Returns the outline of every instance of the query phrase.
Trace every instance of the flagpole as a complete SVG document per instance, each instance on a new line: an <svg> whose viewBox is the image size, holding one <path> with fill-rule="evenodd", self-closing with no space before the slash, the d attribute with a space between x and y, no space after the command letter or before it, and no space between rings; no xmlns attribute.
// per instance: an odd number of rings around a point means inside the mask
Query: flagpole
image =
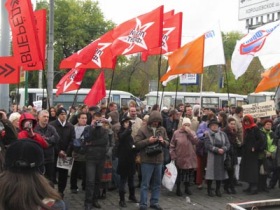
<svg viewBox="0 0 280 210"><path fill-rule="evenodd" d="M230 101L229 88L228 77L226 69L226 67L224 64L224 69L227 83L227 87L228 99L228 106L230 106L230 104L231 106Z"/></svg>
<svg viewBox="0 0 280 210"><path fill-rule="evenodd" d="M203 74L201 74L200 88L200 102L199 111L199 115L200 117L200 113L202 108L202 97L203 83Z"/></svg>
<svg viewBox="0 0 280 210"><path fill-rule="evenodd" d="M157 99L156 104L158 104L159 94L160 79L160 70L161 64L162 54L161 54L160 55L160 57L158 63L158 80L157 95ZM162 47L160 52L160 53L163 53L162 52Z"/></svg>
<svg viewBox="0 0 280 210"><path fill-rule="evenodd" d="M163 99L165 88L164 84L163 86L162 84L162 90L163 88L160 102L160 106L159 106L161 110L161 108ZM167 72L168 68L168 62L167 62L165 74Z"/></svg>
<svg viewBox="0 0 280 210"><path fill-rule="evenodd" d="M46 89L47 95L48 96L49 94L47 86L47 81L45 71L41 72L43 73L43 78ZM48 108L50 108L50 100L49 99L50 97L47 97ZM43 86L43 91L44 89L44 84ZM44 94L43 95L44 97Z"/></svg>
<svg viewBox="0 0 280 210"><path fill-rule="evenodd" d="M74 99L72 104L70 108L70 110L72 106L73 108L77 100L77 96L78 94L79 88L78 88L74 96ZM67 120L65 121L68 121L70 116L70 112L68 112L67 116Z"/></svg>
<svg viewBox="0 0 280 210"><path fill-rule="evenodd" d="M176 102L178 89L179 77L177 77L176 88L175 97L175 101L174 105L175 104L174 108L175 110L177 105Z"/></svg>
<svg viewBox="0 0 280 210"><path fill-rule="evenodd" d="M113 81L115 72L115 70L113 70L111 81L109 92L107 106L107 111L108 109L109 106L111 93ZM120 106L120 108L121 108L121 107Z"/></svg>

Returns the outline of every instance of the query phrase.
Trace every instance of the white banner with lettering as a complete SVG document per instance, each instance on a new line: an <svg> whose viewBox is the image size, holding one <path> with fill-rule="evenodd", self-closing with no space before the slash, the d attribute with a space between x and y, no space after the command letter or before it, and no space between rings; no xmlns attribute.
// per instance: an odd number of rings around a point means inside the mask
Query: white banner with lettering
<svg viewBox="0 0 280 210"><path fill-rule="evenodd" d="M266 117L276 115L275 106L275 102L273 101L266 101L268 102L264 102L258 103L245 105L241 106L243 107L243 115L248 114L252 115L255 118Z"/></svg>

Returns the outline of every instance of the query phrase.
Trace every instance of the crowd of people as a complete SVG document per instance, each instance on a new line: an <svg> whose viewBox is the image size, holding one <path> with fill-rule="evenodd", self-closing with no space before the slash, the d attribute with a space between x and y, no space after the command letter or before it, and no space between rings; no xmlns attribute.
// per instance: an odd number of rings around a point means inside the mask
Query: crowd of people
<svg viewBox="0 0 280 210"><path fill-rule="evenodd" d="M148 111L138 108L132 100L128 106L119 108L117 104L112 101L108 106L97 106L89 107L85 105L81 105L67 109L60 104L47 110L37 111L34 107L21 109L15 104L8 114L4 110L0 110L0 139L0 188L9 190L9 194L0 193L0 209L57 209L62 210L66 209L63 199L68 180L68 170L57 166L57 159L74 158L70 176L70 183L71 193L77 194L81 190L85 191L84 205L86 210L101 208L98 199L106 199L107 190L117 190L119 195L119 207L126 208L126 193L128 188L128 200L135 203L139 203L140 210L151 208L161 210L160 202L161 182L166 164L174 161L178 172L175 190L176 196L192 195L192 186L196 185L199 190L206 186L208 197L216 196L221 197L223 193L232 194L237 194L236 186L243 182L249 184L243 192L253 195L260 192L269 192L269 188L274 188L279 180L280 170L280 148L278 139L280 138L280 115L272 116L261 119L255 119L250 115L243 115L243 107L233 107L220 110L188 104L179 104L176 109L155 105ZM136 198L135 189L140 187L140 198ZM15 182L26 182L18 185L12 187ZM81 178L81 187L77 185ZM211 185L215 182L215 191Z"/></svg>

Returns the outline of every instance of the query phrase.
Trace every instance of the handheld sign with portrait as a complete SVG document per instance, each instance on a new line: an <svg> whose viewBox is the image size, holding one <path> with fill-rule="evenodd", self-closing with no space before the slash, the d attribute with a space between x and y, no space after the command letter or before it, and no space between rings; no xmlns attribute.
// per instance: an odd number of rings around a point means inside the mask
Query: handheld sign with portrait
<svg viewBox="0 0 280 210"><path fill-rule="evenodd" d="M267 101L265 102L257 103L245 105L241 106L243 107L243 114L249 114L253 116L255 118L265 117L272 116L276 114L275 109L275 102L273 101Z"/></svg>

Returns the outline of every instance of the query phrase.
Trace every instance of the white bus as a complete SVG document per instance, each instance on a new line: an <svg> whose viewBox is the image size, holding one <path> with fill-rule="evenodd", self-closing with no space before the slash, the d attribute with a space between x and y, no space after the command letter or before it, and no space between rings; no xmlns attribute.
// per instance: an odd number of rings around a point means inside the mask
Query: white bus
<svg viewBox="0 0 280 210"><path fill-rule="evenodd" d="M188 103L192 105L199 104L203 107L216 108L221 108L227 105L240 106L247 104L247 97L246 95L242 95L229 93L229 94L225 93L205 92L177 92L177 96L175 92L169 92L167 91L163 92L163 96L162 98L162 93L160 90L157 94L157 91L152 91L145 95L146 97L147 107L151 107L155 104L161 104L161 108L165 106L168 107L175 106L175 99L176 101L176 105L177 107L180 103L184 104Z"/></svg>
<svg viewBox="0 0 280 210"><path fill-rule="evenodd" d="M42 98L48 98L46 89L32 88L28 88L28 95L26 101L28 103L25 103L25 89L20 87L18 91L17 90L11 91L10 95L12 104L13 103L17 103L21 107L25 105L25 104L29 105L33 105L34 100L35 101L40 101L44 99ZM114 102L119 105L118 106L119 108L125 105L129 105L127 104L132 100L136 102L137 106L141 106L142 104L141 100L132 94L128 92L116 90L111 90L110 98L110 102ZM55 105L59 103L61 103L66 107L72 106L77 90L68 92L61 94L57 97L55 96L57 89L53 89L53 105ZM89 92L91 89L84 88L80 88L78 92L75 105L82 104L86 96ZM109 94L109 90L107 90L106 93L106 97L100 101L102 104L107 105ZM18 93L18 96L16 100L16 95Z"/></svg>
<svg viewBox="0 0 280 210"><path fill-rule="evenodd" d="M264 102L272 100L274 100L275 94L275 92L259 92L257 93L252 93L248 94L248 100L249 104L256 103Z"/></svg>

